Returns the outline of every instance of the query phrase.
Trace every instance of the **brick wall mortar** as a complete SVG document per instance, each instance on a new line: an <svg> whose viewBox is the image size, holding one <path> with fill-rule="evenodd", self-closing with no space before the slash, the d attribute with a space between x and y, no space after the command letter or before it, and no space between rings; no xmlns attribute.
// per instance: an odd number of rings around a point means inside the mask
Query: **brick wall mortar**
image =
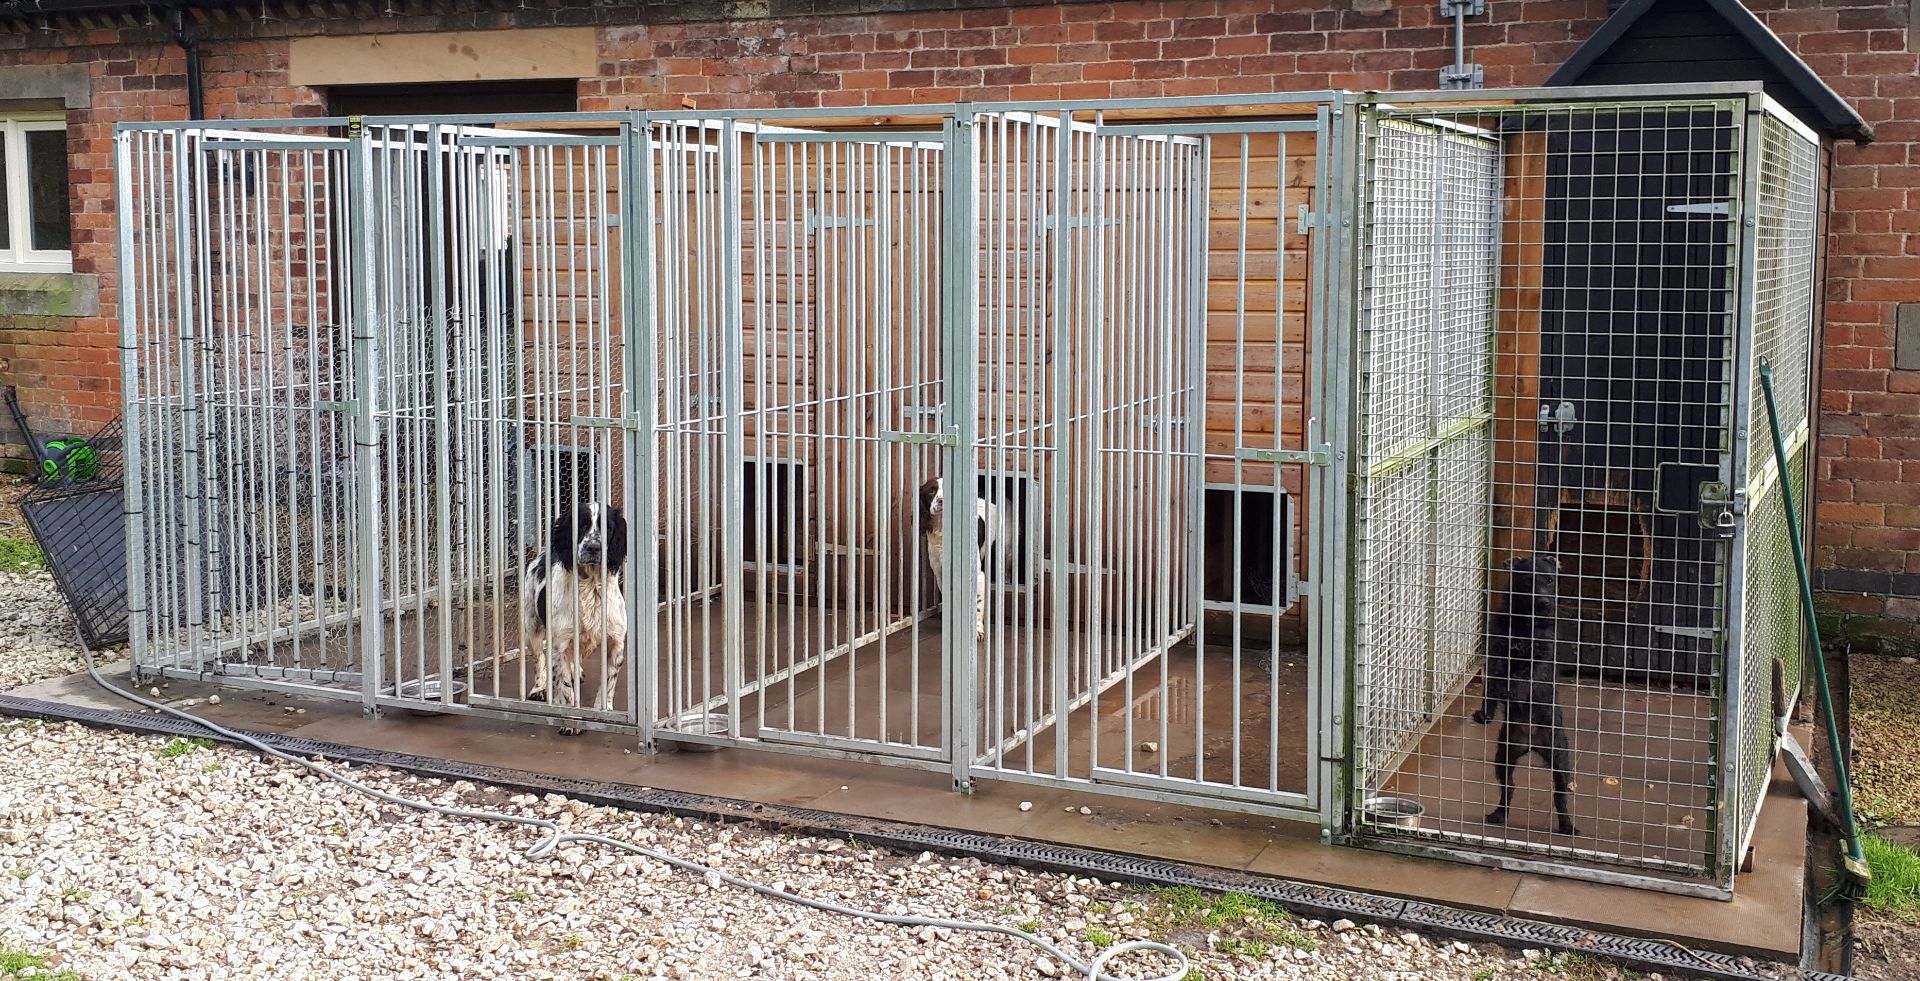
<svg viewBox="0 0 1920 981"><path fill-rule="evenodd" d="M600 75L578 85L581 109L678 108L689 98L703 108L836 106L936 101L1161 96L1326 88L1431 88L1452 41L1429 0L1344 0L1323 4L1267 0L1137 0L1063 3L975 0L794 0L572 4L373 19L236 21L203 26L207 108L214 117L323 114L324 93L287 83L288 40L311 35L598 24ZM1908 0L1749 0L1748 6L1876 127L1878 144L1835 150L1817 504L1816 563L1823 568L1888 576L1920 574L1920 551L1902 550L1920 526L1920 374L1893 370L1893 328L1900 303L1920 303L1920 62L1909 34ZM51 430L91 428L113 417L118 400L111 256L111 124L118 120L183 118L185 111L184 57L155 30L131 29L0 35L0 63L90 65L93 105L70 114L70 152L86 179L74 187L77 271L101 274L101 315L54 326L0 321L0 376L19 386L30 413ZM1490 86L1541 84L1604 20L1607 0L1489 0L1487 16L1473 21L1468 40Z"/></svg>

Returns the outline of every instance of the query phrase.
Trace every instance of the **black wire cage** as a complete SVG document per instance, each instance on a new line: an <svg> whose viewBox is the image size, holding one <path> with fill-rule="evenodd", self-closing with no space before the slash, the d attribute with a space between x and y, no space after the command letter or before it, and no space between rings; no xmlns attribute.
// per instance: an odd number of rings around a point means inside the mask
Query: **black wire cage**
<svg viewBox="0 0 1920 981"><path fill-rule="evenodd" d="M69 441L64 453L52 459L53 472L43 471L39 481L20 503L29 528L45 553L48 566L75 619L84 642L91 651L122 644L129 640L122 424L118 418L85 440Z"/></svg>

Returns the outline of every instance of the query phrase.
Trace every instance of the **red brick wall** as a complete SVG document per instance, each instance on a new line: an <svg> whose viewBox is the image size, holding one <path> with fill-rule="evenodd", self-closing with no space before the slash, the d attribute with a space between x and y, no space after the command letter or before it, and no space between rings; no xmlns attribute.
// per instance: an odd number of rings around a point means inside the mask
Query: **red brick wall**
<svg viewBox="0 0 1920 981"><path fill-rule="evenodd" d="M211 116L320 114L323 94L286 83L288 37L309 34L473 29L600 23L600 74L579 84L581 109L677 108L689 97L702 107L830 106L928 101L1180 95L1327 88L1429 88L1451 56L1451 37L1432 0L1341 0L1333 3L1245 0L1142 0L1138 2L1044 4L959 10L640 24L635 18L671 19L673 5L544 7L448 16L400 16L368 21L241 20L204 25L206 104ZM1816 543L1825 583L1848 609L1920 618L1920 373L1892 370L1895 307L1920 298L1920 57L1909 51L1907 0L1749 0L1748 5L1877 129L1879 143L1836 150ZM112 417L117 396L111 250L111 122L185 116L184 58L152 30L135 28L0 36L0 63L87 63L95 74L92 108L72 114L78 272L101 272L102 317L58 323L0 324L0 376L19 385L29 410L53 427L86 428ZM1470 59L1484 65L1488 86L1538 84L1604 20L1607 0L1489 0L1487 14L1468 23ZM827 6L852 7L860 0L828 0Z"/></svg>

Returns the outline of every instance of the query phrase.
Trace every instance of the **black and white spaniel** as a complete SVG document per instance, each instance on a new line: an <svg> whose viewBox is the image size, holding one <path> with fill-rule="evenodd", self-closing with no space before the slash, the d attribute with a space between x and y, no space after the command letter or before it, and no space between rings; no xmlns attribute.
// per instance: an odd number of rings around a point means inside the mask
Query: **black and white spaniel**
<svg viewBox="0 0 1920 981"><path fill-rule="evenodd" d="M623 668L629 616L623 589L623 573L628 547L626 522L619 508L593 501L574 507L564 506L551 525L548 549L527 567L522 592L523 648L532 654L536 668L528 699L544 698L559 706L579 707L587 659L605 651L604 671L593 705L602 710L611 710L612 691ZM579 728L562 728L562 734L578 734Z"/></svg>
<svg viewBox="0 0 1920 981"><path fill-rule="evenodd" d="M985 609L989 584L988 570L997 559L1004 561L1000 545L1004 541L1011 541L1010 529L1003 528L998 504L983 497L976 498L975 531L978 549L974 619L976 639L985 639ZM919 526L936 590L944 597L946 593L944 559L945 551L943 514L945 502L943 478L935 477L925 482L920 489Z"/></svg>

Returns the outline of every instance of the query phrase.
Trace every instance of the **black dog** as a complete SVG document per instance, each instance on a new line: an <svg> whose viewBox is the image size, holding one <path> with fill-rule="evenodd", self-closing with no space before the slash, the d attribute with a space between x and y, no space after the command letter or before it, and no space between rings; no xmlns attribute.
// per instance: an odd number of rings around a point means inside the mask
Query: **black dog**
<svg viewBox="0 0 1920 981"><path fill-rule="evenodd" d="M1578 835L1567 808L1572 763L1563 714L1557 702L1558 664L1554 621L1557 599L1558 564L1551 557L1523 557L1508 561L1509 583L1502 601L1488 619L1485 698L1472 720L1482 725L1492 721L1496 707L1504 704L1506 711L1493 764L1500 784L1499 805L1485 817L1489 824L1505 824L1513 792L1513 765L1530 753L1537 753L1551 769L1559 834Z"/></svg>

